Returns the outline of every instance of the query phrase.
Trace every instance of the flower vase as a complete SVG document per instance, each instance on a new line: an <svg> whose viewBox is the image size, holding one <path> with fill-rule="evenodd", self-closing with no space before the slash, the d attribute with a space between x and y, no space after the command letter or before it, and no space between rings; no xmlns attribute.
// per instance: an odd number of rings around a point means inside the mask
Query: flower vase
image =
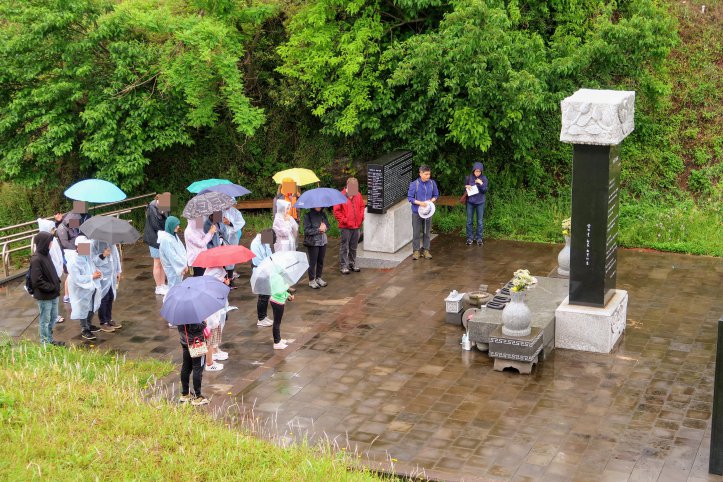
<svg viewBox="0 0 723 482"><path fill-rule="evenodd" d="M503 320L502 334L509 336L517 336L521 337L530 335L531 331L532 314L525 302L526 291L516 291L510 290L511 300L505 307L502 312L502 322Z"/></svg>
<svg viewBox="0 0 723 482"><path fill-rule="evenodd" d="M557 271L558 275L565 277L570 277L570 243L571 239L569 235L565 235L565 245L558 255L558 266Z"/></svg>

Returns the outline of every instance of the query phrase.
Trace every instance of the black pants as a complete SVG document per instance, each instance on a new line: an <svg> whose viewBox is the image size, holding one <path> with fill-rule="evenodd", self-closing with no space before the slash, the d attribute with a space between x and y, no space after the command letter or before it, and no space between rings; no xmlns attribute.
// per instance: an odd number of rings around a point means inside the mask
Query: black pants
<svg viewBox="0 0 723 482"><path fill-rule="evenodd" d="M267 313L268 305L270 299L270 295L259 295L257 302L257 315L259 322L267 317Z"/></svg>
<svg viewBox="0 0 723 482"><path fill-rule="evenodd" d="M283 316L285 305L276 303L271 300L271 304L273 315L273 325L272 330L274 343L279 343L281 340L280 329L281 321Z"/></svg>
<svg viewBox="0 0 723 482"><path fill-rule="evenodd" d="M181 370L181 384L182 386L181 395L189 395L189 381L192 370L193 373L193 384L195 396L201 396L201 389L203 370L203 357L192 358L186 345L181 344L183 355L183 362Z"/></svg>
<svg viewBox="0 0 723 482"><path fill-rule="evenodd" d="M204 275L205 269L206 268L197 267L193 267L193 277L202 276Z"/></svg>
<svg viewBox="0 0 723 482"><path fill-rule="evenodd" d="M344 228L340 230L340 269L355 267L357 250L360 233L360 229L348 229Z"/></svg>
<svg viewBox="0 0 723 482"><path fill-rule="evenodd" d="M92 295L90 301L91 311L89 311L85 319L80 319L81 331L90 331L90 327L94 313L91 308L94 306L94 300L98 290L95 290Z"/></svg>
<svg viewBox="0 0 723 482"><path fill-rule="evenodd" d="M101 324L106 324L112 320L112 307L114 299L112 287L105 296L101 299L101 303L98 312L99 319Z"/></svg>
<svg viewBox="0 0 723 482"><path fill-rule="evenodd" d="M308 272L310 282L311 281L317 278L321 278L322 275L326 250L326 245L321 246L306 246L309 254L309 267Z"/></svg>

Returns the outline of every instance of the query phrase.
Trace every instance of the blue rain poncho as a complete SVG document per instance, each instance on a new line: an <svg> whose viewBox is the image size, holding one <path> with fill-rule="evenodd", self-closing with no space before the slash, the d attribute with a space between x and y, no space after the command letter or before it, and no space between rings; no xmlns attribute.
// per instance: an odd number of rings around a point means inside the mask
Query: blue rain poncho
<svg viewBox="0 0 723 482"><path fill-rule="evenodd" d="M71 318L76 320L85 319L90 311L94 312L98 310L101 301L100 290L100 279L93 280L92 276L96 269L89 256L84 256L78 255L76 251L66 250L66 256L67 266L69 273L68 285L71 308ZM91 300L95 291L97 291L95 296L93 305L91 305Z"/></svg>
<svg viewBox="0 0 723 482"><path fill-rule="evenodd" d="M181 283L183 278L183 273L187 266L187 257L186 250L181 240L174 234L172 235L165 231L158 231L159 252L161 263L167 278L167 284L169 288Z"/></svg>
<svg viewBox="0 0 723 482"><path fill-rule="evenodd" d="M117 247L106 242L97 240L92 240L91 251L91 259L96 268L103 274L100 280L100 298L103 298L111 289L113 292L113 300L117 295L117 276L122 272L120 256ZM106 248L110 248L110 255L102 260L100 256Z"/></svg>

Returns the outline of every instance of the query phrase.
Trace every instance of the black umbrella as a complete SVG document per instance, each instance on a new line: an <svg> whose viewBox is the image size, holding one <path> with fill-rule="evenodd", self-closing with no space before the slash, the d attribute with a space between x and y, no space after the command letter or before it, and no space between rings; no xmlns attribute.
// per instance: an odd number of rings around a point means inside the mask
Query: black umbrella
<svg viewBox="0 0 723 482"><path fill-rule="evenodd" d="M90 218L79 227L80 231L86 236L91 239L102 241L112 244L131 244L138 240L140 236L139 232L127 221L115 217L98 215Z"/></svg>
<svg viewBox="0 0 723 482"><path fill-rule="evenodd" d="M235 205L236 203L234 198L226 194L218 192L208 192L196 196L189 200L184 209L182 214L184 218L191 219L203 216L209 216L215 212L224 210Z"/></svg>

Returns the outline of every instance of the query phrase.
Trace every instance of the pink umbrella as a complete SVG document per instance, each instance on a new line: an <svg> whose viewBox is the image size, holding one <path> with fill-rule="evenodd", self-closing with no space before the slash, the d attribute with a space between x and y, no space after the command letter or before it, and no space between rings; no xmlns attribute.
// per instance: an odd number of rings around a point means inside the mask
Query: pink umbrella
<svg viewBox="0 0 723 482"><path fill-rule="evenodd" d="M224 246L215 247L202 252L198 255L192 266L205 268L223 266L243 263L249 261L256 255L246 247L239 245L222 245Z"/></svg>

